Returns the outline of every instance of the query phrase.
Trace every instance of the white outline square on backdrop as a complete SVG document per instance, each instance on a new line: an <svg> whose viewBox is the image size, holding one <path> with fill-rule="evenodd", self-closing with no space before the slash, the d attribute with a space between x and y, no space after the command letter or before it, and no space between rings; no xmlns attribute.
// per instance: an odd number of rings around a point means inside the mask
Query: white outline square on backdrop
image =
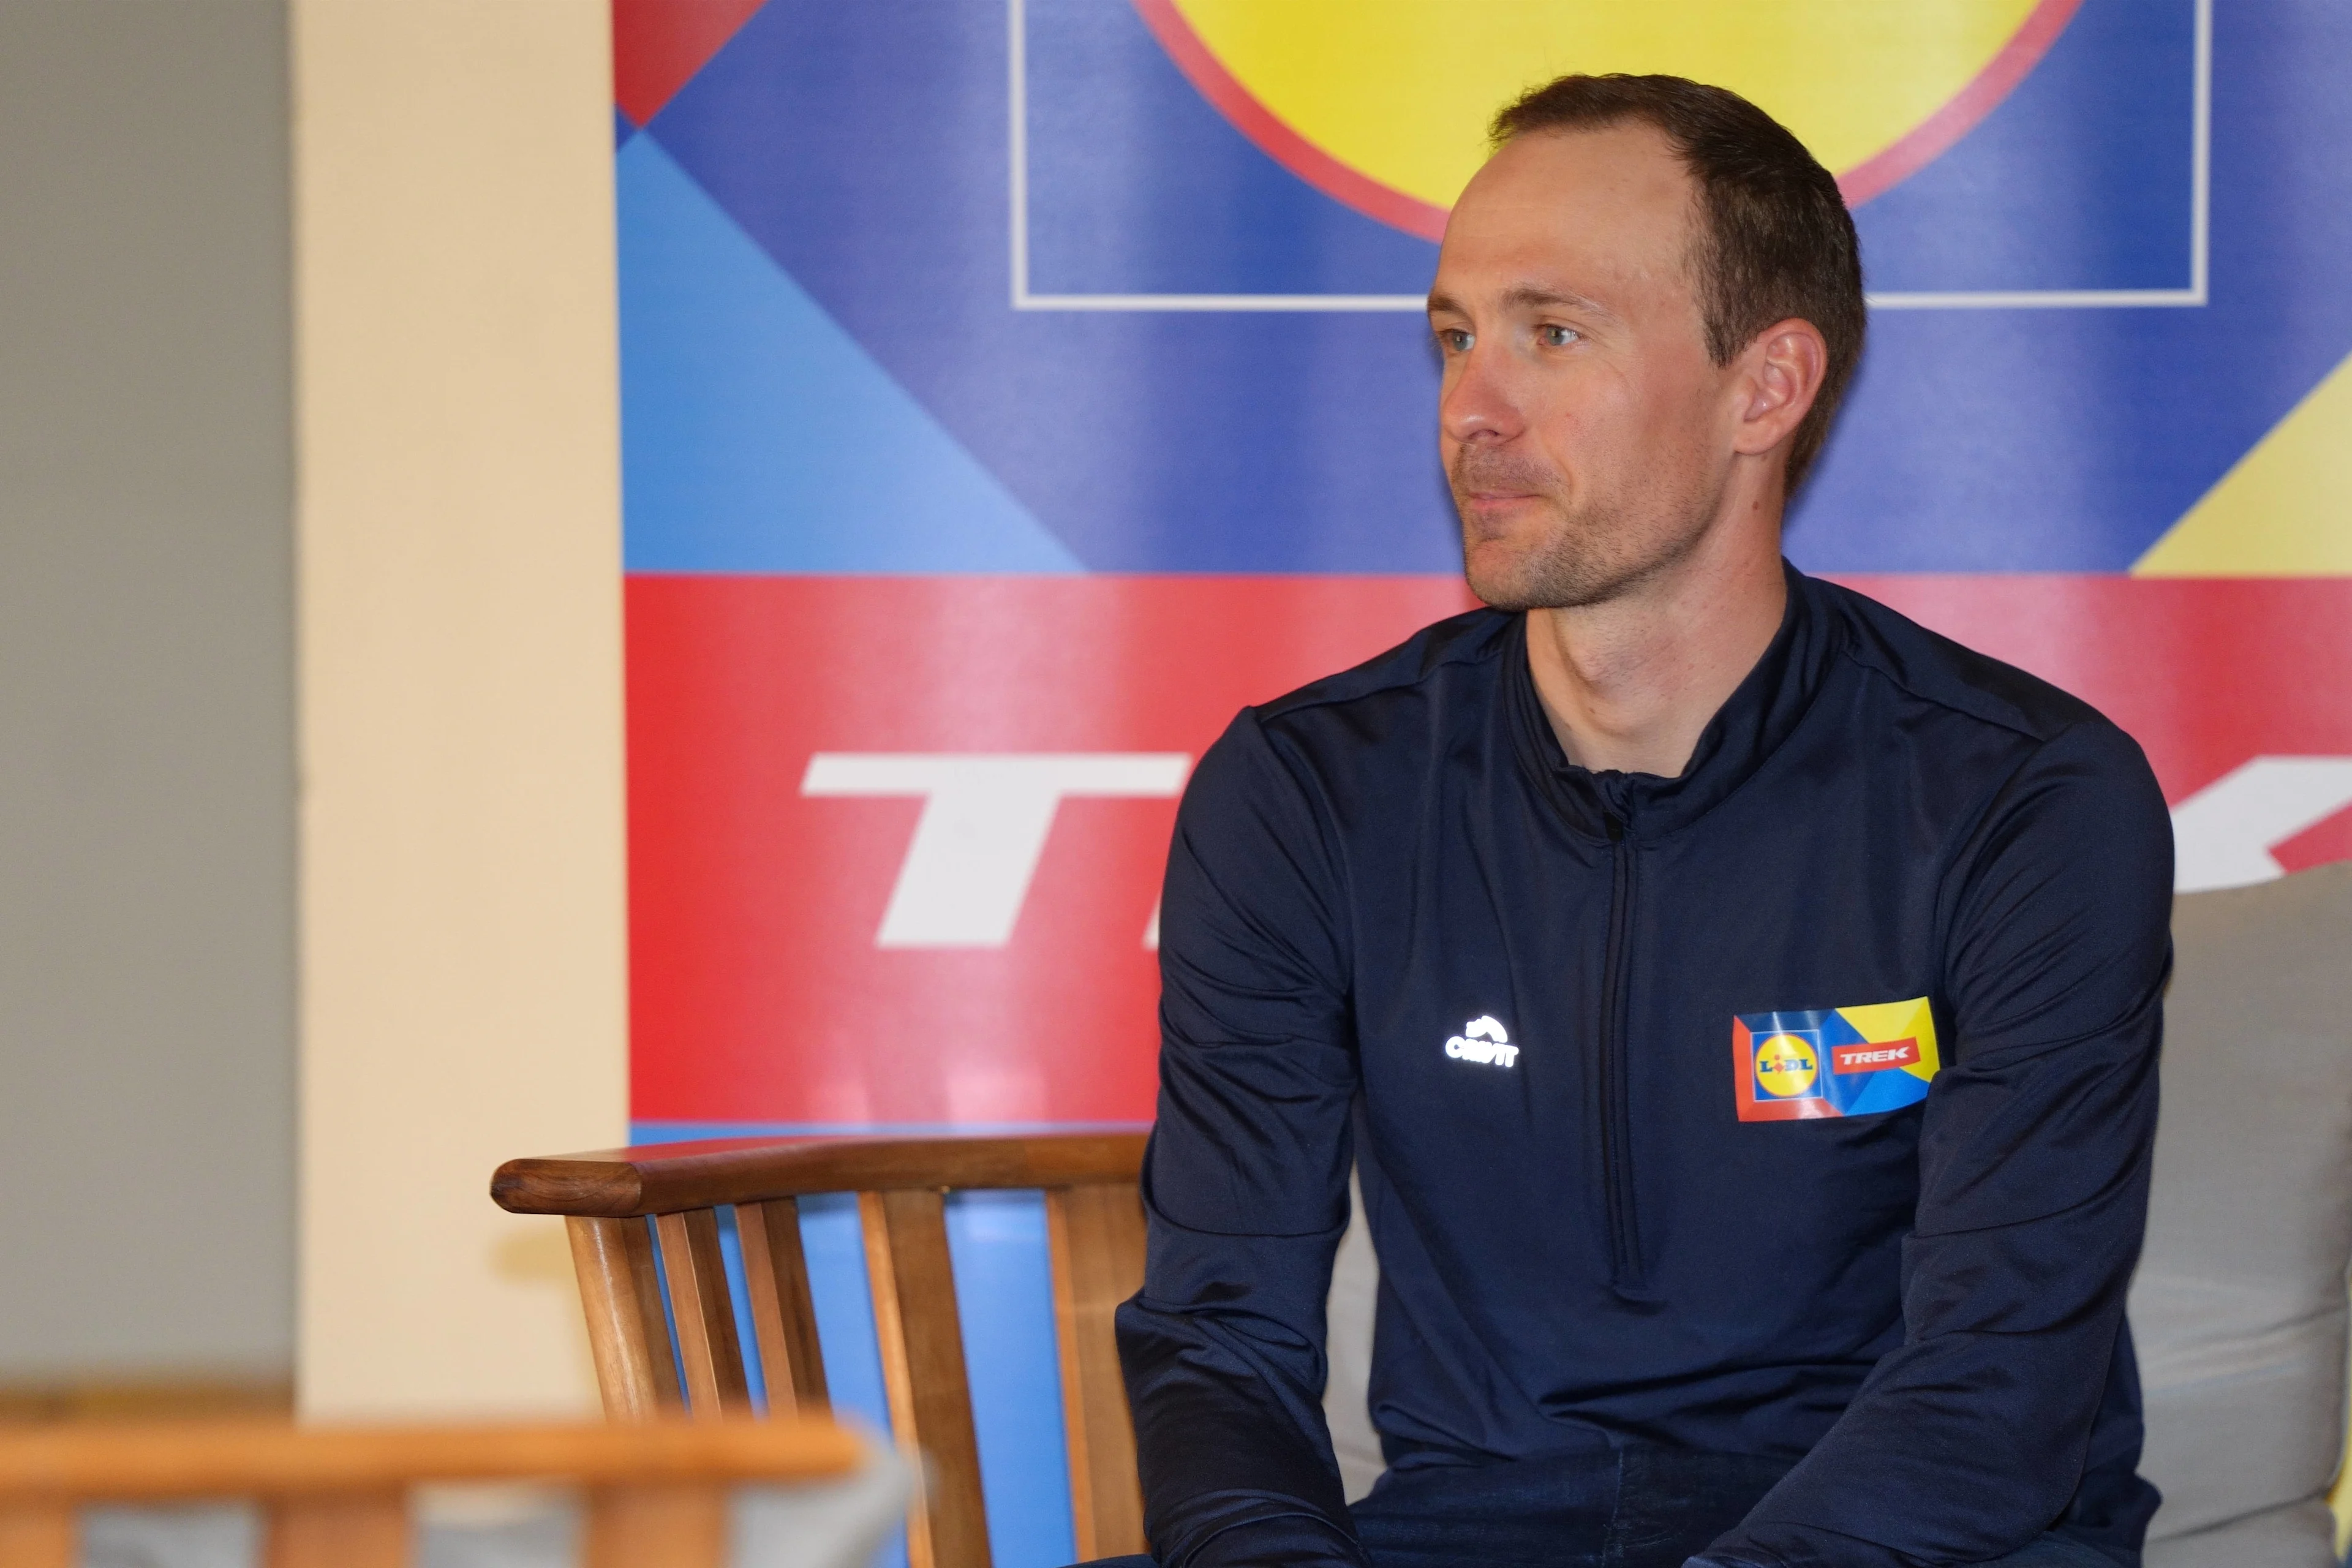
<svg viewBox="0 0 2352 1568"><path fill-rule="evenodd" d="M1018 310L1059 311L1423 311L1426 301L1419 295L1266 294L1034 294L1029 289L1028 196L1025 46L1025 0L1007 0L1010 121L1009 136L1012 306ZM2187 289L2159 289L1879 292L1865 296L1874 309L1976 309L2201 307L2208 303L2208 229L2210 163L2211 0L2195 0L2192 118L2190 282Z"/></svg>

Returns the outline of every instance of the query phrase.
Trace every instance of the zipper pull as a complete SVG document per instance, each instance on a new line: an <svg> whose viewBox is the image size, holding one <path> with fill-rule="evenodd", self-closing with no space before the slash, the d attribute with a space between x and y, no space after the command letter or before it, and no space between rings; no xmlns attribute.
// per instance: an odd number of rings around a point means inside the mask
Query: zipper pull
<svg viewBox="0 0 2352 1568"><path fill-rule="evenodd" d="M1612 845L1621 843L1625 836L1625 824L1614 812L1603 814L1609 840Z"/></svg>

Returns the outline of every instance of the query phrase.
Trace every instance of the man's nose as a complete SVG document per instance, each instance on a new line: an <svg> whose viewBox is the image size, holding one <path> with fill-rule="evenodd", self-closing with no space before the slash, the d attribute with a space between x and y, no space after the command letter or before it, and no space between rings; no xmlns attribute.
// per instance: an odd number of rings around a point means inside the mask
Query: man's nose
<svg viewBox="0 0 2352 1568"><path fill-rule="evenodd" d="M1466 444L1475 440L1507 440L1518 434L1522 424L1502 358L1480 344L1463 356L1441 395L1441 431L1452 441Z"/></svg>

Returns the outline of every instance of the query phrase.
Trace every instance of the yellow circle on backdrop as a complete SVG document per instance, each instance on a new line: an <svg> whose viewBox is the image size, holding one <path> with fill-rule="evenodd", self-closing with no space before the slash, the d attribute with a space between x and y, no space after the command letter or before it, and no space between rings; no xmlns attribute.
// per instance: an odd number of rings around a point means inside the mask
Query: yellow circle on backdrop
<svg viewBox="0 0 2352 1568"><path fill-rule="evenodd" d="M1486 155L1486 127L1496 110L1528 88L1566 72L1668 72L1738 90L1789 126L1829 169L1843 174L1886 150L1969 89L2047 0L1173 0L1173 5L1223 68L1296 134L1368 178L1440 209L1449 207Z"/></svg>
<svg viewBox="0 0 2352 1568"><path fill-rule="evenodd" d="M1756 1051L1756 1074L1759 1086L1777 1098L1790 1098L1809 1093L1819 1076L1818 1057L1811 1044L1793 1035L1777 1034L1766 1038Z"/></svg>

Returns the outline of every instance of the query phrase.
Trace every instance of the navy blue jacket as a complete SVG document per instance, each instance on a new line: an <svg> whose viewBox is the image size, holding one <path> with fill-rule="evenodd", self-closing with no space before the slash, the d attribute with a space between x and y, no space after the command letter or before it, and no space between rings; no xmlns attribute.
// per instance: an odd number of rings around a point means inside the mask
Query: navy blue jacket
<svg viewBox="0 0 2352 1568"><path fill-rule="evenodd" d="M1202 760L1183 799L1163 896L1161 1095L1146 1170L1148 1279L1118 1319L1155 1551L1162 1564L1360 1564L1321 1411L1325 1296L1354 1160L1381 1268L1370 1403L1391 1467L1559 1456L1627 1440L1801 1461L1707 1560L1802 1568L1986 1561L2053 1527L2133 1563L2157 1495L2136 1476L2140 1406L2123 1303L2143 1233L2173 866L2166 805L2137 744L2086 704L1842 588L1791 573L1785 624L1675 778L1585 771L1565 761L1532 687L1521 616L1484 610L1443 622L1370 663L1241 714Z"/></svg>

